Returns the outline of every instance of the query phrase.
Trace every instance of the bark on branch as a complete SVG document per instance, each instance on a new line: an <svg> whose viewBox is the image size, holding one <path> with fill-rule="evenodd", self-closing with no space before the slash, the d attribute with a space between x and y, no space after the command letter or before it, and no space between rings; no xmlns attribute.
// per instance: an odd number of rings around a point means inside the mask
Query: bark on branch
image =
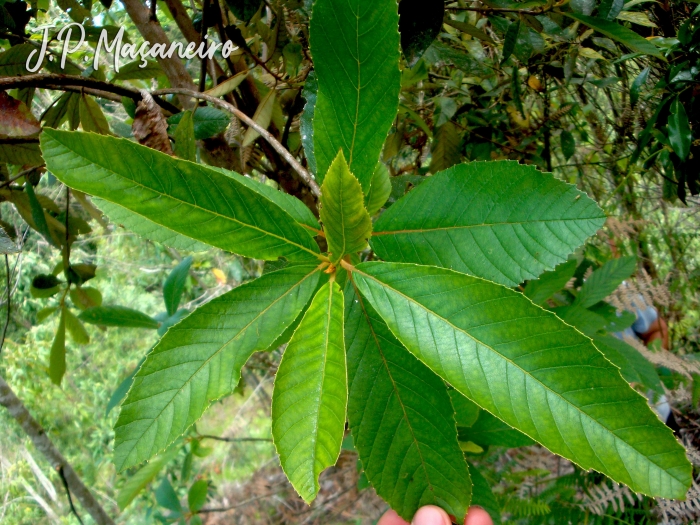
<svg viewBox="0 0 700 525"><path fill-rule="evenodd" d="M114 522L78 476L72 467L66 460L49 438L39 423L35 420L21 401L15 394L5 380L0 375L0 405L4 406L32 441L34 445L46 458L54 469L62 471L66 483L71 492L95 521L99 525L115 525Z"/></svg>

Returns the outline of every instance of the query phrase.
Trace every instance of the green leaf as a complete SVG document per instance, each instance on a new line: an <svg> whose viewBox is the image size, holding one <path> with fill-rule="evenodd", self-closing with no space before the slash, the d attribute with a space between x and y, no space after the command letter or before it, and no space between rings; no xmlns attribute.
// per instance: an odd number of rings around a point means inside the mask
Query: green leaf
<svg viewBox="0 0 700 525"><path fill-rule="evenodd" d="M84 133L77 133L45 129L41 136L42 148L48 169L60 180L70 186L121 205L175 231L220 248L253 258L272 259L284 256L291 260L304 260L315 259L319 248L302 227L296 224L288 214L268 200L247 188L232 178L194 163L175 159L165 154L123 139Z"/></svg>
<svg viewBox="0 0 700 525"><path fill-rule="evenodd" d="M309 169L313 174L317 173L316 159L314 152L314 132L313 125L318 89L318 83L315 72L311 71L307 77L302 92L302 96L306 101L303 112L300 118L300 126L301 140Z"/></svg>
<svg viewBox="0 0 700 525"><path fill-rule="evenodd" d="M610 361L619 368L622 376L629 383L636 383L642 386L646 389L651 389L659 395L664 395L664 390L657 372L654 366L648 361L633 347L621 340L615 337L607 335L596 335L593 339L594 344L605 356Z"/></svg>
<svg viewBox="0 0 700 525"><path fill-rule="evenodd" d="M83 345L90 343L90 338L84 326L78 318L67 308L64 309L65 315L65 325L73 341L78 344Z"/></svg>
<svg viewBox="0 0 700 525"><path fill-rule="evenodd" d="M43 323L46 319L55 313L58 309L58 307L54 306L55 307L50 307L44 308L38 311L37 314L37 323L39 324Z"/></svg>
<svg viewBox="0 0 700 525"><path fill-rule="evenodd" d="M608 260L601 268L594 271L584 282L573 304L585 308L590 307L603 300L615 290L623 281L631 276L635 272L637 261L635 257L631 256Z"/></svg>
<svg viewBox="0 0 700 525"><path fill-rule="evenodd" d="M576 143L572 133L566 130L562 130L560 137L562 152L566 160L568 160L574 155L576 148Z"/></svg>
<svg viewBox="0 0 700 525"><path fill-rule="evenodd" d="M24 184L25 193L26 193L31 211L31 215L36 229L51 245L55 246L57 245L51 234L46 217L45 212L38 199L33 186L29 181Z"/></svg>
<svg viewBox="0 0 700 525"><path fill-rule="evenodd" d="M168 451L154 459L145 465L134 474L128 477L126 481L117 494L116 500L120 510L123 511L134 499L157 475L162 469L166 465L176 457L180 447L171 447Z"/></svg>
<svg viewBox="0 0 700 525"><path fill-rule="evenodd" d="M31 296L35 298L46 298L50 297L59 291L59 286L61 282L55 275L45 275L41 274L33 278L30 290Z"/></svg>
<svg viewBox="0 0 700 525"><path fill-rule="evenodd" d="M146 239L160 243L178 250L194 252L201 252L210 249L208 245L186 236L180 234L131 211L119 205L103 199L93 198L92 201L109 219L113 223L123 227Z"/></svg>
<svg viewBox="0 0 700 525"><path fill-rule="evenodd" d="M164 77L165 73L157 61L149 60L144 67L140 67L143 61L140 57L139 59L120 66L119 71L113 76L112 81L123 80L130 80L137 79L150 80L159 77Z"/></svg>
<svg viewBox="0 0 700 525"><path fill-rule="evenodd" d="M399 4L399 30L401 37L401 46L410 68L416 64L424 52L438 35L442 27L445 10L444 2L426 2L422 0L402 0Z"/></svg>
<svg viewBox="0 0 700 525"><path fill-rule="evenodd" d="M226 0L226 3L234 14L236 18L245 22L248 23L257 12L262 4L262 0Z"/></svg>
<svg viewBox="0 0 700 525"><path fill-rule="evenodd" d="M34 51L35 53L30 64L34 66L40 52L35 46L29 43L25 43L10 47L0 55L0 76L18 76L32 74L26 69L26 64L30 54ZM34 73L40 73L39 69Z"/></svg>
<svg viewBox="0 0 700 525"><path fill-rule="evenodd" d="M561 182L551 175L511 161L464 163L428 178L389 208L375 223L371 246L382 259L440 266L475 275L502 284L513 286L530 279L562 262L604 223L605 215L595 203L572 185Z"/></svg>
<svg viewBox="0 0 700 525"><path fill-rule="evenodd" d="M482 447L493 446L501 446L509 448L514 448L531 445L535 442L527 436L503 422L488 412L481 410L476 420L470 427L464 428L459 428L459 437L460 441L470 441Z"/></svg>
<svg viewBox="0 0 700 525"><path fill-rule="evenodd" d="M230 118L228 114L215 108L208 106L201 106L196 108L192 117L194 130L194 136L196 140L201 140L215 136L224 131L230 123ZM177 126L184 116L183 112L170 116L167 120L170 126ZM173 133L177 131L176 127Z"/></svg>
<svg viewBox="0 0 700 525"><path fill-rule="evenodd" d="M16 244L14 242L7 234L4 229L5 228L0 227L0 253L7 255L17 253L20 251Z"/></svg>
<svg viewBox="0 0 700 525"><path fill-rule="evenodd" d="M541 274L538 279L529 281L525 287L524 294L535 304L541 305L555 293L563 289L574 275L574 274L579 263L575 258L557 266L554 270Z"/></svg>
<svg viewBox="0 0 700 525"><path fill-rule="evenodd" d="M178 309L192 262L192 257L188 256L181 260L167 277L163 287L163 295L167 313L171 317Z"/></svg>
<svg viewBox="0 0 700 525"><path fill-rule="evenodd" d="M0 163L6 163L18 166L35 166L39 165L43 162L40 150L37 143L22 143L18 144L0 144Z"/></svg>
<svg viewBox="0 0 700 525"><path fill-rule="evenodd" d="M692 134L689 126L688 117L683 104L677 96L672 103L668 120L668 128L669 140L674 151L682 161L686 160L689 154L692 138Z"/></svg>
<svg viewBox="0 0 700 525"><path fill-rule="evenodd" d="M192 162L196 161L196 146L192 113L191 111L185 111L183 116L175 129L174 137L175 141L174 147L174 151L177 156L184 160L192 161Z"/></svg>
<svg viewBox="0 0 700 525"><path fill-rule="evenodd" d="M369 190L371 179L388 132L397 113L400 87L398 13L397 2L393 0L359 0L353 3L334 0L315 0L310 25L310 45L319 86L314 119L314 149L317 167L317 181L322 182L328 169L340 150L342 150L352 173L357 177L365 193Z"/></svg>
<svg viewBox="0 0 700 525"><path fill-rule="evenodd" d="M320 214L333 263L337 264L343 256L361 251L366 247L372 230L372 224L371 219L364 205L364 198L359 182L351 172L341 150L329 169L321 188L322 192Z"/></svg>
<svg viewBox="0 0 700 525"><path fill-rule="evenodd" d="M518 19L509 25L505 35L503 46L501 64L503 64L512 54L515 49L520 29L520 19Z"/></svg>
<svg viewBox="0 0 700 525"><path fill-rule="evenodd" d="M82 94L79 103L79 112L81 125L84 131L107 135L111 134L108 123L100 106L92 97Z"/></svg>
<svg viewBox="0 0 700 525"><path fill-rule="evenodd" d="M461 153L460 149L461 137L458 129L454 123L448 121L438 127L435 131L434 141L431 150L431 156L430 172L435 173L447 169L458 163L461 159Z"/></svg>
<svg viewBox="0 0 700 525"><path fill-rule="evenodd" d="M457 391L450 388L449 393L451 402L455 413L454 418L458 427L470 427L475 423L480 414L481 410L476 404L469 400Z"/></svg>
<svg viewBox="0 0 700 525"><path fill-rule="evenodd" d="M159 324L152 318L141 312L122 306L100 306L89 308L79 314L78 319L86 323L104 326L142 328L157 329Z"/></svg>
<svg viewBox="0 0 700 525"><path fill-rule="evenodd" d="M501 524L501 519L500 506L493 492L489 483L472 462L468 462L469 470L473 484L472 495L472 504L482 507L490 516L496 525Z"/></svg>
<svg viewBox="0 0 700 525"><path fill-rule="evenodd" d="M380 161L377 165L374 171L369 191L365 197L365 206L370 216L376 214L387 201L391 194L392 188L390 176L388 168Z"/></svg>
<svg viewBox="0 0 700 525"><path fill-rule="evenodd" d="M645 67L639 74L635 79L632 84L630 88L630 102L632 106L636 105L639 99L640 93L642 87L646 82L649 76L650 72L650 67Z"/></svg>
<svg viewBox="0 0 700 525"><path fill-rule="evenodd" d="M377 492L403 519L410 520L420 506L431 504L440 506L462 523L470 501L471 485L468 469L458 443L452 407L444 382L406 350L394 337L384 322L364 298L358 297L351 287L347 287L345 335L347 349L349 390L348 419L364 471Z"/></svg>
<svg viewBox="0 0 700 525"><path fill-rule="evenodd" d="M191 512L195 513L203 507L207 500L209 484L207 480L198 480L192 484L188 492L188 506Z"/></svg>
<svg viewBox="0 0 700 525"><path fill-rule="evenodd" d="M343 336L343 293L336 282L328 282L318 291L286 349L275 378L272 403L272 436L283 470L299 495L309 504L319 491L318 477L324 469L335 464L340 452L344 432L347 401L347 382L345 352Z"/></svg>
<svg viewBox="0 0 700 525"><path fill-rule="evenodd" d="M101 292L95 288L89 287L72 287L69 293L71 300L75 306L81 310L84 310L91 307L101 306L103 298Z"/></svg>
<svg viewBox="0 0 700 525"><path fill-rule="evenodd" d="M319 277L315 266L294 265L240 286L205 304L179 323L171 327L149 355L135 377L133 385L122 407L120 416L115 426L115 464L120 471L148 459L171 444L200 417L210 403L231 393L239 381L241 368L255 351L264 351L292 323L313 292Z"/></svg>
<svg viewBox="0 0 700 525"><path fill-rule="evenodd" d="M51 348L50 355L49 376L52 382L56 385L60 385L66 370L66 349L65 342L66 320L66 308L62 307L58 326Z"/></svg>
<svg viewBox="0 0 700 525"><path fill-rule="evenodd" d="M267 129L271 122L276 96L276 90L271 89L260 102L253 116L254 122L264 129ZM254 128L250 127L246 131L243 138L242 145L244 148L251 145L260 135Z"/></svg>
<svg viewBox="0 0 700 525"><path fill-rule="evenodd" d="M663 60L664 56L656 46L632 30L620 24L604 19L589 16L572 12L561 12L565 15L586 25L604 35L624 45L634 52L654 56Z"/></svg>
<svg viewBox="0 0 700 525"><path fill-rule="evenodd" d="M182 514L182 507L176 492L175 491L167 476L165 476L155 492L155 496L157 503L161 506L178 514Z"/></svg>
<svg viewBox="0 0 700 525"><path fill-rule="evenodd" d="M247 78L251 71L247 69L238 73L221 83L205 92L207 95L215 97L221 97L232 92Z"/></svg>
<svg viewBox="0 0 700 525"><path fill-rule="evenodd" d="M513 290L484 280L444 269L406 264L368 262L358 265L353 273L353 281L406 348L461 393L509 425L584 469L594 469L644 494L669 498L683 498L690 484L690 465L672 433L649 408L645 399L630 388L620 375L618 369L603 357L588 338Z"/></svg>
<svg viewBox="0 0 700 525"><path fill-rule="evenodd" d="M107 404L105 411L105 417L110 413L112 409L119 405L126 396L133 382L134 377L138 370L145 360L143 357L134 369L117 387L112 394Z"/></svg>

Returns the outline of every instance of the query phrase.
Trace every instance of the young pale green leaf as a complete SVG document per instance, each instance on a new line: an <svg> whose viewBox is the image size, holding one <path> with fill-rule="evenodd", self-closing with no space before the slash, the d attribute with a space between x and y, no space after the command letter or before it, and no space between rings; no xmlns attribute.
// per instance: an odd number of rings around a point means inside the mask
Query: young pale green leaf
<svg viewBox="0 0 700 525"><path fill-rule="evenodd" d="M538 279L529 281L525 287L524 293L533 303L541 305L555 293L563 289L574 275L578 264L577 260L573 259L559 265L554 270L541 274Z"/></svg>
<svg viewBox="0 0 700 525"><path fill-rule="evenodd" d="M67 308L64 309L65 321L65 325L66 329L75 343L82 345L88 344L90 341L90 337L81 321Z"/></svg>
<svg viewBox="0 0 700 525"><path fill-rule="evenodd" d="M336 0L315 0L310 25L310 43L318 84L318 92L315 108L313 138L318 180L322 181L339 150L343 152L352 171L366 193L369 189L373 173L388 132L397 113L400 89L398 9L396 0L359 0L355 2L340 2Z"/></svg>
<svg viewBox="0 0 700 525"><path fill-rule="evenodd" d="M159 325L157 321L142 312L121 306L97 306L85 310L77 317L82 321L91 324L115 327L124 327L157 329Z"/></svg>
<svg viewBox="0 0 700 525"><path fill-rule="evenodd" d="M59 385L66 370L66 348L65 343L66 321L66 310L65 305L61 310L60 318L57 330L51 347L49 367L49 377L54 384Z"/></svg>
<svg viewBox="0 0 700 525"><path fill-rule="evenodd" d="M384 319L397 338L417 357L464 395L508 424L560 455L569 459L585 469L594 469L645 494L670 498L683 498L691 482L691 469L684 452L669 429L652 412L644 399L622 379L617 368L603 357L589 339L548 312L533 304L521 294L488 281L440 268L403 264L368 262L357 266L352 276L360 291Z"/></svg>
<svg viewBox="0 0 700 525"><path fill-rule="evenodd" d="M674 151L683 162L688 157L692 140L692 134L689 125L687 114L683 104L678 97L671 104L668 122L669 141Z"/></svg>
<svg viewBox="0 0 700 525"><path fill-rule="evenodd" d="M318 477L324 469L335 464L340 452L344 432L347 401L347 384L346 361L343 334L343 293L336 282L328 282L318 291L286 349L275 378L272 405L272 436L283 470L299 495L309 504L319 491Z"/></svg>
<svg viewBox="0 0 700 525"><path fill-rule="evenodd" d="M370 216L372 216L379 211L386 202L391 194L392 188L390 176L388 168L380 161L377 165L374 171L369 191L365 197L365 206Z"/></svg>
<svg viewBox="0 0 700 525"><path fill-rule="evenodd" d="M180 303L182 294L184 290L192 262L192 257L188 256L183 259L175 266L166 279L163 288L163 295L167 313L170 317L177 311Z"/></svg>
<svg viewBox="0 0 700 525"><path fill-rule="evenodd" d="M397 341L384 322L364 298L357 295L351 286L347 286L345 335L347 351L349 388L348 419L365 474L377 492L403 519L410 520L421 505L439 505L462 522L470 501L471 485L468 469L458 442L452 406L444 382L411 354Z"/></svg>
<svg viewBox="0 0 700 525"><path fill-rule="evenodd" d="M350 171L341 150L327 172L322 187L320 217L323 224L331 259L336 264L344 255L358 252L365 248L372 231L372 224L371 219L364 205L364 199L362 190L358 181Z"/></svg>
<svg viewBox="0 0 700 525"><path fill-rule="evenodd" d="M177 156L182 159L194 162L196 159L196 144L194 132L193 116L191 111L185 111L176 128L174 134L174 151Z"/></svg>
<svg viewBox="0 0 700 525"><path fill-rule="evenodd" d="M315 289L320 274L313 265L294 265L279 271L267 274L256 280L240 286L202 306L179 323L171 327L149 355L134 379L134 383L124 403L116 426L114 461L118 469L122 470L148 459L168 446L198 419L211 402L231 393L239 381L241 368L254 352L264 350L292 323Z"/></svg>
<svg viewBox="0 0 700 525"><path fill-rule="evenodd" d="M261 101L256 110L253 116L253 120L260 126L265 129L270 125L276 96L276 90L271 89ZM243 139L242 147L246 147L252 144L260 135L254 128L251 127L247 129Z"/></svg>
<svg viewBox="0 0 700 525"><path fill-rule="evenodd" d="M49 170L59 179L69 186L116 203L169 229L217 247L249 257L264 259L274 259L283 256L291 260L314 260L319 249L311 237L283 210L269 200L230 177L190 162L179 160L157 151L126 140L92 134L45 129L41 137L42 150Z"/></svg>
<svg viewBox="0 0 700 525"><path fill-rule="evenodd" d="M119 205L103 199L93 198L92 201L102 213L108 217L111 222L139 235L147 239L179 250L193 252L201 252L210 249L208 245L186 236L180 234L131 211Z"/></svg>
<svg viewBox="0 0 700 525"><path fill-rule="evenodd" d="M636 258L632 256L627 256L607 261L602 267L594 271L584 282L573 305L587 308L603 300L615 290L622 282L633 274L636 268Z"/></svg>
<svg viewBox="0 0 700 525"><path fill-rule="evenodd" d="M595 203L576 188L530 166L520 165L512 161L464 163L432 176L393 205L376 222L371 244L376 253L385 260L433 265L471 274L502 284L513 286L530 279L566 260L567 256L603 225L606 216Z"/></svg>
<svg viewBox="0 0 700 525"><path fill-rule="evenodd" d="M561 13L580 22L608 37L626 46L632 51L648 55L654 56L663 60L664 56L656 46L632 30L618 23L601 18L589 16L572 12Z"/></svg>

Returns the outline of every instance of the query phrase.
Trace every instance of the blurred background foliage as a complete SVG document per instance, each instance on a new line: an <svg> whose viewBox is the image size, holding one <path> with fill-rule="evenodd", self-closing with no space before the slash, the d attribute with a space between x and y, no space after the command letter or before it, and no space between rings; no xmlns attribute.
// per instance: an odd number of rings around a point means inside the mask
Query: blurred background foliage
<svg viewBox="0 0 700 525"><path fill-rule="evenodd" d="M323 476L321 497L308 509L283 480L270 439L269 396L281 350L256 355L247 365L237 393L219 403L171 449L144 467L117 476L110 459L116 408L142 358L170 325L200 304L262 273L262 263L219 251L200 251L196 243L134 226L130 215L61 186L43 167L37 136L44 125L127 137L181 157L243 173L296 196L316 211L315 197L284 159L252 130L221 109L158 91L181 87L202 91L235 105L273 135L312 172L315 168L311 132L316 86L307 42L312 0L167 0L144 4L139 0L0 1L0 167L0 240L6 260L0 278L6 284L1 317L9 315L0 362L0 371L118 523L373 523L386 507L366 485L349 437L338 466ZM610 216L607 227L570 261L534 283L523 283L520 289L595 339L617 331L599 305L585 315L571 309L587 277L610 261L632 256L629 271L608 281L607 306L624 311L626 286L645 297L669 325L669 350L635 346L644 363L619 362L626 379L641 389L665 394L672 407L672 426L699 466L697 357L700 353L700 265L700 8L697 3L668 0L482 0L478 2L401 0L402 84L399 113L382 151L391 186L388 206L433 173L464 161L511 159L536 166L588 192ZM684 503L644 499L553 456L466 407L456 407L464 451L494 488L484 507L512 523L683 523L700 518L700 493L695 486ZM76 523L60 480L5 411L0 411L0 521L11 524ZM227 58L149 61L145 69L124 58L118 73L103 47L99 69L91 67L100 31L105 28L111 40L124 27L124 41L139 45L146 39L180 43L231 40L238 48ZM59 31L70 22L84 22L88 44L67 54L67 67L61 71ZM24 65L31 52L40 48L44 30L52 40L38 76L30 76ZM151 91L153 104L148 105L139 90ZM496 438L479 438L484 428Z"/></svg>

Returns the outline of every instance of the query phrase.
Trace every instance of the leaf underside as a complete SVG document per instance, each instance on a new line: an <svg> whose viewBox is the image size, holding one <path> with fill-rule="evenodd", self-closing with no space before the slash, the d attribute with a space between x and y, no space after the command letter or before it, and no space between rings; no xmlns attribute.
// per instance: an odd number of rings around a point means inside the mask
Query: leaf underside
<svg viewBox="0 0 700 525"><path fill-rule="evenodd" d="M521 165L513 161L496 161L461 164L433 176L398 201L377 220L370 245L380 257L386 260L438 266L484 278L504 285L513 286L530 279L566 260L567 256L603 225L605 216L595 202L571 185L556 180L552 175L537 171L534 167Z"/></svg>
<svg viewBox="0 0 700 525"><path fill-rule="evenodd" d="M148 459L168 446L199 418L210 403L232 392L239 380L241 368L255 351L264 351L291 324L312 295L320 274L313 265L292 265L287 268L264 275L256 280L238 287L206 304L169 330L149 355L134 380L115 427L116 431L114 461L118 469L122 470Z"/></svg>
<svg viewBox="0 0 700 525"><path fill-rule="evenodd" d="M262 259L275 259L282 256L292 260L315 260L318 248L314 241L302 227L292 220L291 216L271 201L232 178L197 164L177 159L126 140L86 133L74 133L45 128L41 136L41 147L48 169L60 180L71 187L119 204L128 209L176 232L219 248L250 257Z"/></svg>
<svg viewBox="0 0 700 525"><path fill-rule="evenodd" d="M319 490L318 477L324 469L335 464L340 452L344 432L347 401L347 381L346 362L343 335L343 293L336 282L328 282L320 288L287 346L275 378L272 405L272 434L282 468L295 489L308 504L314 499Z"/></svg>
<svg viewBox="0 0 700 525"><path fill-rule="evenodd" d="M346 290L346 339L349 388L348 419L365 474L379 495L384 498L399 515L409 521L421 505L439 505L462 522L470 501L471 485L468 468L458 443L452 406L444 382L412 355L399 343L373 308L349 286Z"/></svg>
<svg viewBox="0 0 700 525"><path fill-rule="evenodd" d="M314 149L318 181L322 180L338 152L342 150L353 174L358 178L365 194L369 189L372 175L388 132L398 110L400 82L399 57L398 9L396 0L315 0L310 24L310 45L318 81L318 90L314 118Z"/></svg>
<svg viewBox="0 0 700 525"><path fill-rule="evenodd" d="M691 481L691 469L684 452L669 430L648 407L645 399L630 388L620 375L618 369L603 357L590 340L552 314L534 305L521 294L481 279L434 267L376 262L359 264L353 276L360 291L384 319L394 334L411 352L456 389L485 409L554 452L569 459L585 469L595 469L641 493L669 498L683 497Z"/></svg>

